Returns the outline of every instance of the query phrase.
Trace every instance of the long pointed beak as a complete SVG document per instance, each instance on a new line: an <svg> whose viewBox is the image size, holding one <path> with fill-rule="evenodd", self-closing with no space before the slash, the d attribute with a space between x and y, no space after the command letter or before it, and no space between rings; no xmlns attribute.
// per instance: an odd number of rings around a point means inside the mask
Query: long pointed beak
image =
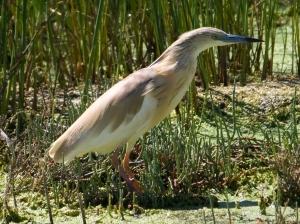
<svg viewBox="0 0 300 224"><path fill-rule="evenodd" d="M244 43L259 42L263 42L263 40L258 39L251 37L243 36L228 34L222 38L222 41L232 43Z"/></svg>

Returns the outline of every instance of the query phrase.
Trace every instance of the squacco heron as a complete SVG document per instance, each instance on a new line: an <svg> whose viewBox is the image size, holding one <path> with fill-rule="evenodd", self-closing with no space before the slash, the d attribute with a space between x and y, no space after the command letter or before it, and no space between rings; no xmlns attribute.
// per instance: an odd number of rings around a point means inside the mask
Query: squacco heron
<svg viewBox="0 0 300 224"><path fill-rule="evenodd" d="M114 85L95 101L50 147L49 154L56 162L68 162L76 157L89 152L97 152L101 154L106 154L115 151L112 156L112 165L119 171L120 175L126 182L131 191L142 192L142 188L129 167L129 162L130 154L138 138L165 118L178 104L186 92L195 74L197 62L197 57L199 53L211 47L228 45L238 43L260 42L259 39L248 37L228 34L221 30L214 28L207 27L196 29L183 34L156 59L152 64L129 75L125 78ZM122 164L118 159L119 148L126 144L126 152Z"/></svg>

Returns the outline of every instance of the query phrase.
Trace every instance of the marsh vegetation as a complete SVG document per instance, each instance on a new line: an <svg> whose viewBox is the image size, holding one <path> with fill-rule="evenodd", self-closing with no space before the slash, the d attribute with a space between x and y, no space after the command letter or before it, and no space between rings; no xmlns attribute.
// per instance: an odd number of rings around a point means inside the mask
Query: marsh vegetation
<svg viewBox="0 0 300 224"><path fill-rule="evenodd" d="M238 1L225 0L221 1L202 0L176 1L82 1L37 1L17 0L13 1L0 1L0 115L1 140L0 145L0 192L4 195L0 199L0 218L5 222L27 222L39 223L50 222L97 223L118 222L123 218L129 222L146 223L199 222L215 223L222 221L247 223L262 221L278 223L299 223L300 181L300 90L300 1L294 0ZM48 147L93 101L112 85L132 72L150 64L183 32L203 26L217 27L231 33L258 37L264 40L263 44L241 45L212 49L202 53L199 57L195 79L184 99L171 115L139 140L132 155L131 168L146 190L142 196L130 193L118 174L112 167L109 156L103 156L93 153L77 159L68 165L55 164L46 156ZM217 210L218 205L226 209Z"/></svg>

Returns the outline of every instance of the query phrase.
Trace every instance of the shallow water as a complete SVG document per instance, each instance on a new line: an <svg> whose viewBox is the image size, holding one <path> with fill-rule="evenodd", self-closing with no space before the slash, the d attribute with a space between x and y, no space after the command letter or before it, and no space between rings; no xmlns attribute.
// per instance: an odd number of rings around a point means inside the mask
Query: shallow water
<svg viewBox="0 0 300 224"><path fill-rule="evenodd" d="M116 207L109 213L106 208L101 207L101 205L85 209L87 223L159 223L163 224L202 223L214 223L214 218L216 223L275 223L281 217L286 222L297 223L297 210L290 207L280 207L276 210L274 203L267 207L265 215L261 215L261 210L258 202L252 199L241 199L231 196L229 201L219 201L218 206L212 209L209 207L189 207L179 208L157 209L149 209L137 208L135 214L129 209L123 211L122 216ZM18 196L18 212L23 221L19 223L50 223L45 200L43 196L38 194L29 196L24 193ZM54 223L82 223L82 216L79 208L71 208L67 206L61 208L57 208L52 201L52 211ZM34 205L32 202L32 197L36 201L38 205ZM239 208L237 208L237 200L238 202ZM300 214L298 209L298 218ZM31 196L31 199L26 198Z"/></svg>

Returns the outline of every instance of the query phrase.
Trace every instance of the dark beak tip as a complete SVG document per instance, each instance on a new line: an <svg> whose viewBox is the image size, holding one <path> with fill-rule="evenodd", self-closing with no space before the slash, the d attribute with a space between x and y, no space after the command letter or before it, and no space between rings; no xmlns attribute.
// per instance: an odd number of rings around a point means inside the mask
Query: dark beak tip
<svg viewBox="0 0 300 224"><path fill-rule="evenodd" d="M265 42L265 41L261 39L257 39L253 42Z"/></svg>
<svg viewBox="0 0 300 224"><path fill-rule="evenodd" d="M260 43L258 42L263 42L265 41L261 39L251 38L251 37L247 40L250 42L254 42L252 43L257 42Z"/></svg>

